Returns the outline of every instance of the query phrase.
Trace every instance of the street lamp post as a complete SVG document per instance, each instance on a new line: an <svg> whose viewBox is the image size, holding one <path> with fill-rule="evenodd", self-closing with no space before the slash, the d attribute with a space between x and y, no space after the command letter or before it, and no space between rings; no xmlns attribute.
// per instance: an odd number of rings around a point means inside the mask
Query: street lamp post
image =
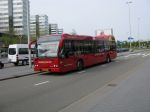
<svg viewBox="0 0 150 112"><path fill-rule="evenodd" d="M20 45L22 42L23 35L21 31L18 30L17 32L16 30L19 40Z"/></svg>
<svg viewBox="0 0 150 112"><path fill-rule="evenodd" d="M32 67L31 60L31 49L29 48L30 40L30 31L29 18L29 1L27 0L28 4L27 2L27 33L28 41L28 45L29 59L29 67L31 68Z"/></svg>
<svg viewBox="0 0 150 112"><path fill-rule="evenodd" d="M138 40L139 47L140 49L140 18L138 18L138 34L139 42Z"/></svg>
<svg viewBox="0 0 150 112"><path fill-rule="evenodd" d="M129 1L125 3L128 5L129 11L129 28L130 38L132 34L131 27L131 18L130 5L132 2L133 1ZM131 43L131 39L130 41L130 51L132 46Z"/></svg>

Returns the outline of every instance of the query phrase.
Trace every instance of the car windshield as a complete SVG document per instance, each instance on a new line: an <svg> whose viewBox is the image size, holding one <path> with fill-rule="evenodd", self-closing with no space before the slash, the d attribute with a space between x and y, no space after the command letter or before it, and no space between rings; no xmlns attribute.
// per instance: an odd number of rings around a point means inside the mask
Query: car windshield
<svg viewBox="0 0 150 112"><path fill-rule="evenodd" d="M44 42L38 43L38 48L37 46L38 52L38 57L57 57L58 51L59 41L54 41L50 42Z"/></svg>
<svg viewBox="0 0 150 112"><path fill-rule="evenodd" d="M13 55L16 54L16 49L14 48L9 48L9 55Z"/></svg>

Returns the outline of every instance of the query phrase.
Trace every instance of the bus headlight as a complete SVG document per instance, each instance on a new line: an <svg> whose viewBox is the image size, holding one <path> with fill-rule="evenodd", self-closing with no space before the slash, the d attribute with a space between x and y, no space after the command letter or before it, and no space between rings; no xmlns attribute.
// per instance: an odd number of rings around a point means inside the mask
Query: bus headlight
<svg viewBox="0 0 150 112"><path fill-rule="evenodd" d="M53 67L58 67L58 65L53 65Z"/></svg>

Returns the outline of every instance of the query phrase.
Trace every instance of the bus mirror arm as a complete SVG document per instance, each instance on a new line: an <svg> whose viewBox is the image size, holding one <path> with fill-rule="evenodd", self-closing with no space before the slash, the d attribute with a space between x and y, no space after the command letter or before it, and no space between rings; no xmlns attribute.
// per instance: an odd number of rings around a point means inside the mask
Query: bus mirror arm
<svg viewBox="0 0 150 112"><path fill-rule="evenodd" d="M61 54L60 56L63 60L66 56L64 54Z"/></svg>
<svg viewBox="0 0 150 112"><path fill-rule="evenodd" d="M61 52L60 54L59 52L59 57L63 59L67 56L65 54Z"/></svg>
<svg viewBox="0 0 150 112"><path fill-rule="evenodd" d="M66 57L63 51L63 49L62 49L59 54L59 57L63 59Z"/></svg>

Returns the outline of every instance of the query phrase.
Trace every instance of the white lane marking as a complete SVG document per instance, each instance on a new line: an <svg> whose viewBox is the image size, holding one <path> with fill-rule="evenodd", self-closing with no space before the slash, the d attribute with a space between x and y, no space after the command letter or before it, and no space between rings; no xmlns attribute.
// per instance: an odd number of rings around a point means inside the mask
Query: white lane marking
<svg viewBox="0 0 150 112"><path fill-rule="evenodd" d="M126 58L132 55L130 54L126 56L123 57L127 57Z"/></svg>
<svg viewBox="0 0 150 112"><path fill-rule="evenodd" d="M146 57L150 55L150 53L148 54L143 54L142 58L143 57Z"/></svg>
<svg viewBox="0 0 150 112"><path fill-rule="evenodd" d="M138 56L143 55L141 53L137 53Z"/></svg>
<svg viewBox="0 0 150 112"><path fill-rule="evenodd" d="M42 82L34 84L36 86L38 86L44 84L49 83L49 81L44 81L46 82Z"/></svg>
<svg viewBox="0 0 150 112"><path fill-rule="evenodd" d="M130 54L126 56L123 57L127 58L131 56L137 56L144 55L146 54L137 53L135 54Z"/></svg>
<svg viewBox="0 0 150 112"><path fill-rule="evenodd" d="M87 72L85 71L81 71L77 73L79 73L79 74Z"/></svg>

